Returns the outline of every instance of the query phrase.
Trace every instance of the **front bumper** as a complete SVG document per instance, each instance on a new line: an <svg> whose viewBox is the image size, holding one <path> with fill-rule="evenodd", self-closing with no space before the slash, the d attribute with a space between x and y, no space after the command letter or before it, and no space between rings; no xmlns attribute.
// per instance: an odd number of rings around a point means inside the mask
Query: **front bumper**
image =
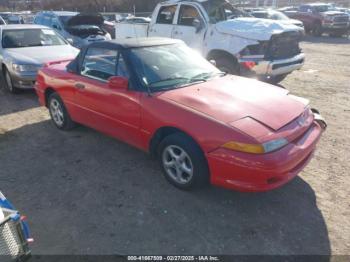
<svg viewBox="0 0 350 262"><path fill-rule="evenodd" d="M323 23L322 25L323 29L327 31L332 30L345 30L349 28L350 24L349 22L333 22L329 23Z"/></svg>
<svg viewBox="0 0 350 262"><path fill-rule="evenodd" d="M305 59L305 54L301 53L291 58L269 61L257 58L251 58L247 57L247 58L242 57L239 61L242 69L241 71L243 76L272 77L292 73L293 71L298 70L304 65ZM255 65L248 68L244 66L248 63L246 62L251 62Z"/></svg>
<svg viewBox="0 0 350 262"><path fill-rule="evenodd" d="M287 183L297 176L309 162L311 160L317 144L322 134L326 127L326 123L320 115L315 113L315 119L308 131L295 141L292 142L285 147L277 151L271 153L259 155L243 153L229 150L221 148L207 154L208 161L211 174L211 184L243 192L260 192L267 191L278 188Z"/></svg>
<svg viewBox="0 0 350 262"><path fill-rule="evenodd" d="M18 88L19 89L33 89L36 81L37 73L38 72L25 72L21 73L15 72L11 72L12 83L14 87Z"/></svg>

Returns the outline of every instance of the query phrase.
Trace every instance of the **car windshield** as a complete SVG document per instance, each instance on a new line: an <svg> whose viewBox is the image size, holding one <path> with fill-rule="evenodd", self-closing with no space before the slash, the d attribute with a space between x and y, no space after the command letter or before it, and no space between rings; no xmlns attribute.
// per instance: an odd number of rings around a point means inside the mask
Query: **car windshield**
<svg viewBox="0 0 350 262"><path fill-rule="evenodd" d="M73 17L75 16L73 15L69 15L71 16L59 16L59 19L65 28L67 26L67 22Z"/></svg>
<svg viewBox="0 0 350 262"><path fill-rule="evenodd" d="M314 9L318 12L326 12L330 10L331 9L329 5L320 5L318 6L314 6Z"/></svg>
<svg viewBox="0 0 350 262"><path fill-rule="evenodd" d="M204 82L211 78L220 76L224 74L193 50L183 44L174 44L170 45L156 46L131 49L129 55L138 76L142 83L150 89L150 91L154 92L182 87L200 82Z"/></svg>
<svg viewBox="0 0 350 262"><path fill-rule="evenodd" d="M275 20L289 20L289 17L288 17L284 14L282 12L276 11L270 11L268 15L269 18Z"/></svg>
<svg viewBox="0 0 350 262"><path fill-rule="evenodd" d="M11 30L4 30L2 36L2 48L17 48L28 47L43 46L66 45L67 43L51 29L15 29Z"/></svg>
<svg viewBox="0 0 350 262"><path fill-rule="evenodd" d="M214 24L223 21L236 18L239 17L250 17L252 16L243 11L233 7L231 4L224 0L210 0L212 1L203 2L203 5L206 10L210 20L210 22Z"/></svg>

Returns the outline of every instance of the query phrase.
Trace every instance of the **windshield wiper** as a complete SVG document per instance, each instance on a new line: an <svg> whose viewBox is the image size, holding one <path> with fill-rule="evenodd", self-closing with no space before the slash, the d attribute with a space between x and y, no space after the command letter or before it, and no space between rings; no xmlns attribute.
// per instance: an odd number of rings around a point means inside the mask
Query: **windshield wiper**
<svg viewBox="0 0 350 262"><path fill-rule="evenodd" d="M195 76L190 79L190 83L204 81L202 82L206 82L209 81L207 80L216 76L225 76L228 74L224 72L212 73L214 72L210 72L208 73L202 73Z"/></svg>
<svg viewBox="0 0 350 262"><path fill-rule="evenodd" d="M183 77L174 77L170 78L162 79L161 80L153 82L147 85L150 87L152 87L157 84L170 81L179 80L183 80L187 81L190 79Z"/></svg>

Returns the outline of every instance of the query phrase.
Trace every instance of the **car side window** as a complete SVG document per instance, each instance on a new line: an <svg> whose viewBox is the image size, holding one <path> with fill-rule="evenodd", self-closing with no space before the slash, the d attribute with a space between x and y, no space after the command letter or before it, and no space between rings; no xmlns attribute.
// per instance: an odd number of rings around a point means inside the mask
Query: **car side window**
<svg viewBox="0 0 350 262"><path fill-rule="evenodd" d="M46 26L51 27L51 17L46 15L45 15L42 17L41 24Z"/></svg>
<svg viewBox="0 0 350 262"><path fill-rule="evenodd" d="M40 24L41 20L41 18L38 14L34 19L34 24Z"/></svg>
<svg viewBox="0 0 350 262"><path fill-rule="evenodd" d="M299 10L301 11L299 12L309 12L310 8L309 6L301 6Z"/></svg>
<svg viewBox="0 0 350 262"><path fill-rule="evenodd" d="M198 11L195 7L188 5L181 5L179 16L178 25L189 26L194 26L194 21L200 21L201 19L201 17Z"/></svg>
<svg viewBox="0 0 350 262"><path fill-rule="evenodd" d="M174 19L177 7L177 5L173 5L169 6L164 6L160 8L156 23L157 22L159 24L172 24Z"/></svg>
<svg viewBox="0 0 350 262"><path fill-rule="evenodd" d="M114 50L99 48L89 48L86 53L82 66L81 71L81 75L98 80L106 82L111 77L117 75L117 63L118 51Z"/></svg>

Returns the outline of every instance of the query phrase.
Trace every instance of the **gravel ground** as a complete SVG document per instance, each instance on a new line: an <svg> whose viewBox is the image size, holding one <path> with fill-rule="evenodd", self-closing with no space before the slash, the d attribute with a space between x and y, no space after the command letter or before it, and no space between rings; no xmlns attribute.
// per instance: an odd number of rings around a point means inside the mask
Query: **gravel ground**
<svg viewBox="0 0 350 262"><path fill-rule="evenodd" d="M157 164L146 154L111 138L84 127L80 127L69 133L60 132L50 123L46 109L39 107L34 92L25 92L16 96L7 94L0 88L0 188L29 219L35 243L32 247L34 254L149 254L162 253L181 254L185 253L198 254L306 254L341 255L350 254L350 215L349 211L350 127L350 40L322 38L307 38L302 45L307 57L307 63L303 69L291 75L281 84L293 93L310 99L313 106L319 109L328 122L329 128L322 139L315 157L298 178L282 188L268 193L244 194L213 187L196 192L182 192L169 185L163 178Z"/></svg>

